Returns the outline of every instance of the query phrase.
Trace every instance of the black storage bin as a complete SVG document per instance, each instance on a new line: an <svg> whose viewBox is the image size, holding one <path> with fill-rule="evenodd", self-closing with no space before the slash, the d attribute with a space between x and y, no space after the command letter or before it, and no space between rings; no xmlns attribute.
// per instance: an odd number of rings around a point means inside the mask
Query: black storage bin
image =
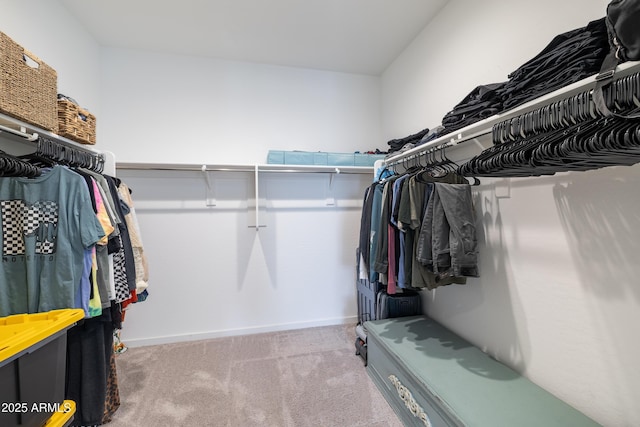
<svg viewBox="0 0 640 427"><path fill-rule="evenodd" d="M376 320L376 296L380 290L381 286L378 282L371 282L365 279L359 279L357 282L357 292L358 314L358 323L364 323L365 321Z"/></svg>
<svg viewBox="0 0 640 427"><path fill-rule="evenodd" d="M377 298L377 320L389 318L395 318L400 317L413 316L422 314L422 307L420 294L418 292L408 291L403 291L402 293L390 294L383 290L378 293Z"/></svg>
<svg viewBox="0 0 640 427"><path fill-rule="evenodd" d="M378 293L382 287L379 282L376 281L372 282L367 279L363 279L359 278L360 271L360 262L359 249L356 249L356 277L359 277L356 281L357 299L357 307L358 323L362 324L367 321L376 320L376 298Z"/></svg>
<svg viewBox="0 0 640 427"><path fill-rule="evenodd" d="M41 427L56 413L70 410L69 404L65 404L65 386L67 339L67 329L85 316L83 310L56 310L48 313L26 314L0 318L0 406L0 427Z"/></svg>

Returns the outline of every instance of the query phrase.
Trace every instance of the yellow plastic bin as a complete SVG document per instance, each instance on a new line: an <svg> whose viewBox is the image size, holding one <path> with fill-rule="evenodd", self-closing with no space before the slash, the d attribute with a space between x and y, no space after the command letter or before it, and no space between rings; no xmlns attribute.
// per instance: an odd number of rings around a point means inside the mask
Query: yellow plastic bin
<svg viewBox="0 0 640 427"><path fill-rule="evenodd" d="M43 427L66 427L70 425L73 420L74 415L76 410L76 406L74 401L70 400L65 400L58 411L51 416L44 425Z"/></svg>
<svg viewBox="0 0 640 427"><path fill-rule="evenodd" d="M84 317L84 311L80 309L66 309L41 313L16 315L0 318L0 406L0 426L41 427L54 415L65 411L64 402L66 366L66 346L67 330Z"/></svg>

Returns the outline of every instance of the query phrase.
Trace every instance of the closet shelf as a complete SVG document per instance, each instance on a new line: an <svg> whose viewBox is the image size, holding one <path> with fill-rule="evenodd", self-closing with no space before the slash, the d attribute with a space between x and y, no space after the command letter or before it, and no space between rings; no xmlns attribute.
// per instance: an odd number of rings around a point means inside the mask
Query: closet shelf
<svg viewBox="0 0 640 427"><path fill-rule="evenodd" d="M35 146L38 136L43 136L67 146L94 154L101 154L101 152L92 147L78 143L74 141L20 120L4 114L0 113L0 139L8 135L12 140Z"/></svg>
<svg viewBox="0 0 640 427"><path fill-rule="evenodd" d="M122 170L141 170L174 171L200 171L204 172L213 171L240 172L270 172L293 173L321 173L344 174L372 174L373 168L365 166L324 166L302 165L286 165L264 164L240 165L242 164L190 164L168 163L146 163L124 162L117 162L116 168Z"/></svg>
<svg viewBox="0 0 640 427"><path fill-rule="evenodd" d="M539 97L517 107L474 123L458 130L435 139L424 144L385 159L384 163L388 166L417 157L422 153L434 147L443 146L454 146L461 143L471 141L492 133L493 126L498 123L563 99L593 89L596 83L596 74ZM640 61L631 61L620 64L616 69L615 80L640 71Z"/></svg>

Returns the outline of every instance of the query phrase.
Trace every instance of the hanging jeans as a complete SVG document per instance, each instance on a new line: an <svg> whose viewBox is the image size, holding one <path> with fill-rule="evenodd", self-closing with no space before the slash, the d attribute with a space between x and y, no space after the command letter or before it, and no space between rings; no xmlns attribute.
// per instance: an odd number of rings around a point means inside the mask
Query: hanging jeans
<svg viewBox="0 0 640 427"><path fill-rule="evenodd" d="M433 272L432 240L434 203L434 194L435 192L433 183L428 183L425 192L425 198L428 200L426 204L423 220L419 231L418 240L416 248L416 259L422 264L428 267Z"/></svg>
<svg viewBox="0 0 640 427"><path fill-rule="evenodd" d="M433 220L432 251L433 267L434 273L440 273L450 268L452 276L468 276L475 277L479 276L477 264L477 242L470 184L448 184L436 183L432 194L433 202Z"/></svg>

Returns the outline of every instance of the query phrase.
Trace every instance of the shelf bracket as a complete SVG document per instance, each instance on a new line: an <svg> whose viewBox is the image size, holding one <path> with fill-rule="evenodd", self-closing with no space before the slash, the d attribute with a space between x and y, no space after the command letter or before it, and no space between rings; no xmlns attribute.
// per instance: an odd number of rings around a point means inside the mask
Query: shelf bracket
<svg viewBox="0 0 640 427"><path fill-rule="evenodd" d="M0 125L0 132L4 132L9 133L13 135L21 137L31 142L38 140L39 136L37 133L29 134L24 126L20 126L20 130L13 129L2 125Z"/></svg>
<svg viewBox="0 0 640 427"><path fill-rule="evenodd" d="M255 188L255 227L256 231L259 231L260 226L259 217L260 219L259 204L259 168L257 164L256 164L254 168Z"/></svg>
<svg viewBox="0 0 640 427"><path fill-rule="evenodd" d="M328 185L326 201L326 206L335 206L336 202L335 201L334 190L333 185L335 176L341 173L340 169L337 166L334 171L329 174L329 178Z"/></svg>
<svg viewBox="0 0 640 427"><path fill-rule="evenodd" d="M208 171L206 165L202 165L201 169L204 175L205 180L206 184L206 207L215 207L216 205L215 189L211 181L210 171Z"/></svg>
<svg viewBox="0 0 640 427"><path fill-rule="evenodd" d="M255 197L254 216L255 223L248 226L251 227L255 227L256 232L261 228L267 227L265 223L261 223L261 221L265 221L265 214L264 210L266 209L261 201L260 194L260 165L255 164L253 168L254 174L254 184L255 188L254 197ZM261 205L263 210L261 215Z"/></svg>

